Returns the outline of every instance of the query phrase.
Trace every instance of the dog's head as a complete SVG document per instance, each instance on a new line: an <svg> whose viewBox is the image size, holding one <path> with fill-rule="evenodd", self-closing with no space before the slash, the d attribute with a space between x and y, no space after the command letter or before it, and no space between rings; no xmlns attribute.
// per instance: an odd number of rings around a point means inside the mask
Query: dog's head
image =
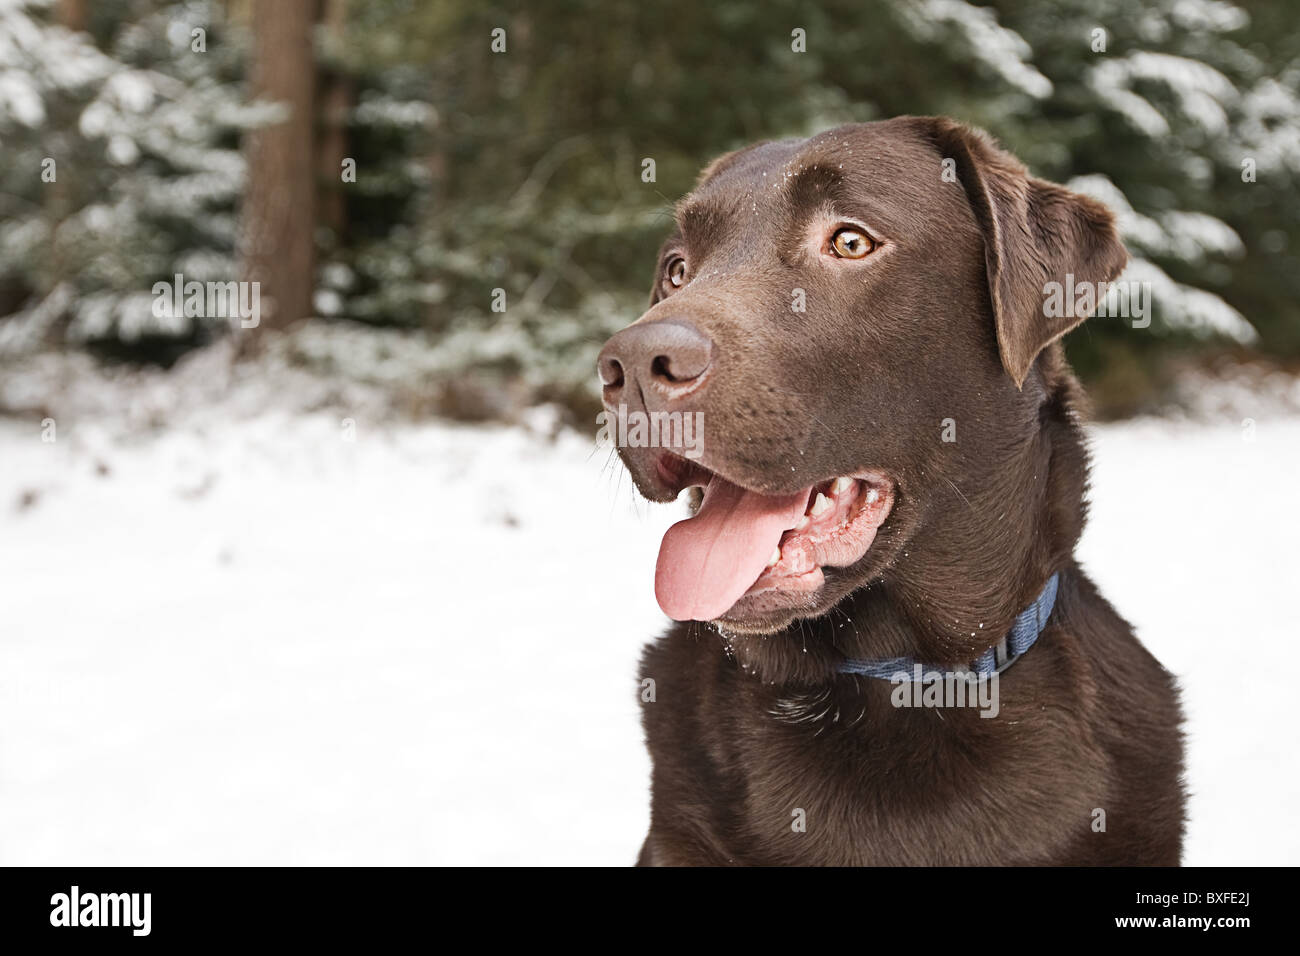
<svg viewBox="0 0 1300 956"><path fill-rule="evenodd" d="M606 409L624 422L619 451L641 493L666 502L690 486L704 489L698 511L665 534L655 589L664 610L675 619L716 620L737 632L765 633L826 612L848 593L873 579L913 575L942 590L942 570L975 555L988 573L1015 575L1029 544L1015 539L1040 532L1048 475L1032 473L1041 457L1044 409L1052 397L1040 354L1083 316L1045 316L1045 285L1112 280L1127 259L1107 210L1096 202L1035 178L983 134L943 119L907 118L838 128L809 139L763 143L719 158L704 171L697 189L677 207L677 228L661 249L649 311L606 343L599 361ZM1051 547L1071 549L1079 528L1063 527Z"/></svg>

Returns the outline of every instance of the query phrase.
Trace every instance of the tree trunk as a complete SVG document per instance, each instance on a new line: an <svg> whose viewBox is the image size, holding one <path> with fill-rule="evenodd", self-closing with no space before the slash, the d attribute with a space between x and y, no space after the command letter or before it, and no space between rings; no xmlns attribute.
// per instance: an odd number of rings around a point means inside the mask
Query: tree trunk
<svg viewBox="0 0 1300 956"><path fill-rule="evenodd" d="M341 178L343 161L348 157L349 142L347 125L354 95L352 78L340 64L337 51L347 43L346 0L326 0L323 19L328 38L329 48L335 53L333 67L321 78L321 122L319 151L320 161L319 169L320 183L318 222L332 231L336 243L341 243L347 229L346 188Z"/></svg>
<svg viewBox="0 0 1300 956"><path fill-rule="evenodd" d="M88 22L88 18L85 0L58 0L55 13L57 22L75 32L86 31Z"/></svg>
<svg viewBox="0 0 1300 956"><path fill-rule="evenodd" d="M251 28L254 41L250 78L254 98L280 103L289 111L283 121L251 131L246 138L248 181L242 211L243 279L260 283L261 327L281 329L311 315L314 273L315 173L313 138L315 68L311 34L317 7L315 0L254 0L251 7Z"/></svg>

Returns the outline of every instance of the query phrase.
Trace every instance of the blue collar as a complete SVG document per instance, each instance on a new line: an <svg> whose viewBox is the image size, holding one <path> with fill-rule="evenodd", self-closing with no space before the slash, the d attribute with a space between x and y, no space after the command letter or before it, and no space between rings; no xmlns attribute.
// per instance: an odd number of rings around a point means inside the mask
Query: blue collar
<svg viewBox="0 0 1300 956"><path fill-rule="evenodd" d="M1014 663L1034 644L1045 627L1053 609L1058 589L1058 573L1053 573L1035 601L1017 616L1009 633L996 644L967 666L973 676L981 677L999 673ZM836 668L839 673L855 674L893 681L898 680L915 681L917 673L929 673L946 670L941 667L930 667L909 656L886 659L846 659Z"/></svg>

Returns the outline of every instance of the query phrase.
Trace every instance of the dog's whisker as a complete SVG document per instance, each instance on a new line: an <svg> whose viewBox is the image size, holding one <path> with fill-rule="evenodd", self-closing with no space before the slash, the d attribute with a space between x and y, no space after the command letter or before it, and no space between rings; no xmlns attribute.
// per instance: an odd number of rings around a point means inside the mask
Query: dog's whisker
<svg viewBox="0 0 1300 956"><path fill-rule="evenodd" d="M945 476L943 476L945 481L950 485L959 497L965 502L967 506L973 510L973 506L970 502L953 481Z"/></svg>

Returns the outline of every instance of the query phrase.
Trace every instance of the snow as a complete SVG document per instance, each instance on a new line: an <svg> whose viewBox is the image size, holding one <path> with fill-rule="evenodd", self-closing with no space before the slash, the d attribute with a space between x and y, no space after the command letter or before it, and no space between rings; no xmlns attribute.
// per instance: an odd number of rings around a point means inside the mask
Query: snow
<svg viewBox="0 0 1300 956"><path fill-rule="evenodd" d="M1135 282L1149 284L1152 299L1161 307L1166 325L1171 329L1187 331L1200 337L1215 334L1231 338L1242 344L1252 343L1258 340L1258 333L1242 314L1217 295L1190 285L1179 283L1148 259L1134 256L1116 281L1120 283Z"/></svg>
<svg viewBox="0 0 1300 956"><path fill-rule="evenodd" d="M1151 137L1160 138L1170 134L1169 121L1154 105L1131 89L1134 84L1157 83L1165 86L1178 102L1181 113L1208 133L1223 134L1229 126L1225 107L1236 105L1240 94L1229 79L1211 66L1191 58L1147 51L1133 51L1122 57L1101 59L1091 67L1087 80L1105 104L1125 117L1139 130Z"/></svg>
<svg viewBox="0 0 1300 956"><path fill-rule="evenodd" d="M1184 331L1203 336L1213 334L1229 337L1240 343L1250 343L1258 340L1258 333L1245 316L1216 294L1176 281L1152 261L1136 252L1143 249L1154 255L1200 264L1209 256L1242 257L1246 252L1240 237L1226 222L1204 213L1170 210L1153 219L1135 211L1122 191L1105 175L1091 174L1072 178L1066 186L1105 203L1115 216L1116 228L1134 253L1122 274L1115 279L1116 283L1139 282L1149 284L1155 301L1159 304L1164 325L1171 329Z"/></svg>
<svg viewBox="0 0 1300 956"><path fill-rule="evenodd" d="M60 26L39 24L32 15L40 4L5 0L0 5L0 125L10 118L32 129L42 126L48 118L41 92L50 89L68 91L80 88L109 77L116 65L91 43L89 37L73 33Z"/></svg>
<svg viewBox="0 0 1300 956"><path fill-rule="evenodd" d="M1029 62L1034 51L1020 34L999 24L995 10L970 4L961 0L922 0L916 4L900 4L897 9L905 24L919 37L930 39L937 37L937 25L951 26L963 35L969 54L1015 88L1037 99L1044 99L1053 93L1053 84Z"/></svg>
<svg viewBox="0 0 1300 956"><path fill-rule="evenodd" d="M39 420L0 423L0 498L7 625L0 647L0 862L123 863L620 863L634 858L646 825L648 764L640 743L635 675L639 647L661 624L647 577L668 510L647 519L590 441L566 432L554 443L525 429L471 429L437 425L391 429L360 416L349 444L341 418L325 414L169 431L122 446L96 427L59 423L55 444L41 443Z"/></svg>
<svg viewBox="0 0 1300 956"><path fill-rule="evenodd" d="M1124 194L1105 174L1091 174L1075 177L1066 183L1067 187L1105 203L1114 215L1117 227L1125 240L1134 243L1153 253L1197 264L1203 263L1208 255L1238 258L1245 254L1245 246L1238 233L1222 220L1204 213L1176 210L1160 213L1156 219L1135 211Z"/></svg>
<svg viewBox="0 0 1300 956"><path fill-rule="evenodd" d="M171 379L90 382L86 371L61 371L63 404L48 409L38 393L0 386L0 404L30 410L0 419L0 581L5 582L5 625L0 641L0 859L4 864L626 864L634 859L647 822L649 765L641 743L636 680L639 648L664 626L651 590L658 539L682 507L640 503L608 454L540 412L509 428L399 422L357 393L335 389L335 404L304 411L202 369L212 392L185 400L175 383L198 371L181 368ZM1191 819L1186 859L1191 864L1296 864L1300 838L1285 822L1298 803L1288 653L1295 637L1289 597L1300 574L1289 505L1300 460L1300 416L1274 417L1263 403L1250 427L1233 411L1210 423L1147 420L1095 429L1094 507L1080 557L1108 596L1182 682L1188 713ZM41 442L42 417L55 418L57 441ZM93 385L101 408L77 397Z"/></svg>
<svg viewBox="0 0 1300 956"><path fill-rule="evenodd" d="M1300 169L1300 97L1293 91L1298 79L1293 68L1285 76L1291 87L1270 77L1261 78L1245 95L1242 102L1241 141L1240 156L1234 158L1238 166L1244 157L1257 161L1258 173L1264 173Z"/></svg>
<svg viewBox="0 0 1300 956"><path fill-rule="evenodd" d="M1230 32L1246 27L1251 22L1248 13L1244 10L1222 0L1177 0L1172 9L1172 19L1182 27L1194 31Z"/></svg>
<svg viewBox="0 0 1300 956"><path fill-rule="evenodd" d="M1300 859L1300 834L1288 823L1300 802L1300 782L1293 759L1298 736L1288 702L1293 698L1288 661L1297 633L1290 597L1300 576L1292 498L1300 463L1300 418L1259 418L1208 425L1150 420L1097 428L1090 522L1077 555L1111 602L1133 624L1144 643L1179 678L1187 714L1188 779L1192 796L1185 863L1199 865L1295 865Z"/></svg>

